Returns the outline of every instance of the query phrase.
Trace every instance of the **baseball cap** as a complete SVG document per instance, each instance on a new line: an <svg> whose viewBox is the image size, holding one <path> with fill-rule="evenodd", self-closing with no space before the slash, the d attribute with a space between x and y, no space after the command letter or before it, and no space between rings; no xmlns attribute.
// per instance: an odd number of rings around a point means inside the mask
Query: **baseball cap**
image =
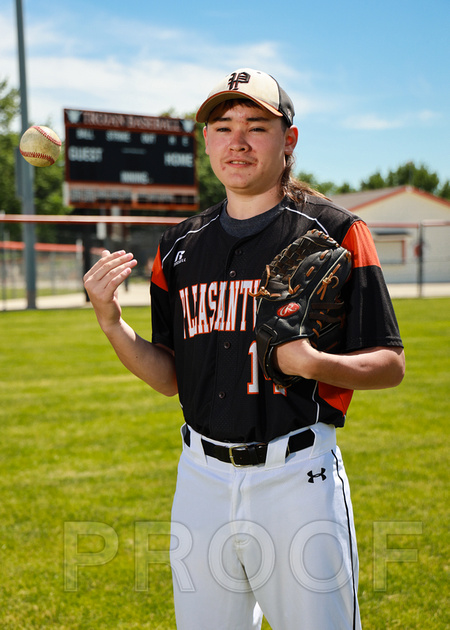
<svg viewBox="0 0 450 630"><path fill-rule="evenodd" d="M263 72L248 68L243 68L231 73L215 86L197 112L196 118L197 122L206 122L212 110L221 103L228 100L246 98L253 101L276 116L284 117L289 126L292 126L295 113L293 104L290 98L273 77Z"/></svg>

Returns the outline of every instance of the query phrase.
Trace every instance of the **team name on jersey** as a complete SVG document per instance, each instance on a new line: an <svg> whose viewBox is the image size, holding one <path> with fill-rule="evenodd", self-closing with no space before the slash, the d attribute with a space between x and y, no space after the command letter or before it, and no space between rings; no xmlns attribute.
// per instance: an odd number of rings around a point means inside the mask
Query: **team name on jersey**
<svg viewBox="0 0 450 630"><path fill-rule="evenodd" d="M237 280L235 281L225 281L191 285L179 290L179 295L182 307L184 324L184 338L192 338L200 334L205 334L217 331L244 331L255 328L257 301L250 296L249 292L256 292L259 285L259 280Z"/></svg>

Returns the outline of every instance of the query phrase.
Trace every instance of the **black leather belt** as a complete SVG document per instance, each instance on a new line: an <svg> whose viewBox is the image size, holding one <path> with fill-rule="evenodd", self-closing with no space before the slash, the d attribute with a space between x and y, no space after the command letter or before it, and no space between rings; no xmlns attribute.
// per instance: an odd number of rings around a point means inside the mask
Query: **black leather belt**
<svg viewBox="0 0 450 630"><path fill-rule="evenodd" d="M267 454L268 447L268 443L260 443L244 444L231 447L216 444L202 438L201 441L205 455L215 458L223 462L230 463L237 467L244 466L252 466L265 463ZM315 435L312 430L308 429L290 437L286 451L286 457L290 454L314 445ZM184 440L186 445L190 447L190 431L188 427L185 427Z"/></svg>

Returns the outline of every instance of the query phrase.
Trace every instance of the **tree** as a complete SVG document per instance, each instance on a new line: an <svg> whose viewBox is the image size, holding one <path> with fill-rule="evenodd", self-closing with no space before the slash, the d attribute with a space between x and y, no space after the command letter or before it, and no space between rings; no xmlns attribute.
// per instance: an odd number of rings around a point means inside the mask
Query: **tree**
<svg viewBox="0 0 450 630"><path fill-rule="evenodd" d="M60 157L57 162L53 166L46 168L36 168L34 179L34 191L35 213L41 215L60 215L70 213L71 209L63 205L64 163ZM51 224L38 224L36 229L39 240L43 242L64 242L66 239L62 237L61 231L68 231Z"/></svg>
<svg viewBox="0 0 450 630"><path fill-rule="evenodd" d="M0 209L9 214L19 214L21 210L21 202L17 195L16 184L16 156L20 139L19 134L11 130L12 121L20 114L20 102L19 91L13 88L9 89L7 81L3 79L0 83ZM34 168L34 194L36 214L66 214L70 213L70 208L64 206L62 192L64 177L64 164L61 157L54 166L47 168ZM57 240L56 227L37 225L36 232L38 240L51 241ZM10 224L9 232L12 239L17 240L21 238L21 224Z"/></svg>
<svg viewBox="0 0 450 630"><path fill-rule="evenodd" d="M337 187L336 190L336 194L344 194L349 193L356 192L356 188L355 190L348 182L343 182L343 184L342 185Z"/></svg>
<svg viewBox="0 0 450 630"><path fill-rule="evenodd" d="M361 182L361 190L367 190L383 188L387 187L404 186L408 185L424 191L442 196L438 190L439 178L435 172L430 172L425 165L416 166L412 161L399 166L395 171L391 169L385 179L379 171L370 176L367 180Z"/></svg>
<svg viewBox="0 0 450 630"><path fill-rule="evenodd" d="M360 190L372 190L386 187L386 183L379 171L370 176L367 181L362 181L360 186Z"/></svg>
<svg viewBox="0 0 450 630"><path fill-rule="evenodd" d="M387 186L398 186L409 185L419 189L433 194L436 191L439 184L439 178L437 174L433 172L429 172L425 165L421 164L418 168L413 162L408 162L403 165L399 166L396 171L389 171L388 175L386 179Z"/></svg>
<svg viewBox="0 0 450 630"><path fill-rule="evenodd" d="M330 196L336 193L336 187L334 183L330 181L319 182L313 174L304 171L300 171L296 177L298 180L307 184L312 188L322 193L322 194Z"/></svg>
<svg viewBox="0 0 450 630"><path fill-rule="evenodd" d="M446 180L442 186L439 190L439 196L445 199L450 200L450 180Z"/></svg>
<svg viewBox="0 0 450 630"><path fill-rule="evenodd" d="M7 82L8 81L4 80L0 82L0 209L6 213L16 213L20 212L20 203L16 196L15 181L15 147L18 147L19 139L18 134L11 131L11 126L12 122L19 112L19 97L18 90L14 89L8 89ZM20 238L20 225L12 225L8 228L11 238L16 239Z"/></svg>
<svg viewBox="0 0 450 630"><path fill-rule="evenodd" d="M0 81L0 131L2 134L10 132L12 122L19 112L19 91L13 88L4 93L7 89L7 81L5 80Z"/></svg>
<svg viewBox="0 0 450 630"><path fill-rule="evenodd" d="M216 177L211 167L209 159L205 152L205 147L203 135L203 124L196 124L196 136L197 152L196 163L197 175L199 186L200 210L204 210L209 207L223 200L226 196L225 188Z"/></svg>
<svg viewBox="0 0 450 630"><path fill-rule="evenodd" d="M296 178L302 182L306 183L314 189L329 197L338 194L344 194L356 191L348 182L344 182L339 186L330 181L319 182L313 174L301 171L297 174Z"/></svg>

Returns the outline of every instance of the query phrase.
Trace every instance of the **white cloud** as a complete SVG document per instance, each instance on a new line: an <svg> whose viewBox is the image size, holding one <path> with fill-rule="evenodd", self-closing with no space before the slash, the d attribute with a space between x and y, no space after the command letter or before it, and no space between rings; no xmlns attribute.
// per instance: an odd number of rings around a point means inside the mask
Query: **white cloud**
<svg viewBox="0 0 450 630"><path fill-rule="evenodd" d="M17 33L16 28L12 28L12 23L10 17L4 14L0 14L0 52L3 60L3 55L8 54L8 56L13 48L17 47ZM3 61L2 64L3 67Z"/></svg>
<svg viewBox="0 0 450 630"><path fill-rule="evenodd" d="M63 134L63 109L70 107L157 115L172 108L178 116L195 110L213 85L229 71L243 66L262 68L277 78L293 99L299 125L306 116L319 115L335 118L356 107L352 94L330 89L326 78L304 68L300 71L286 59L283 43L266 39L238 45L218 43L203 33L187 29L162 27L132 19L120 20L113 15L93 12L87 21L82 14L70 13L63 6L56 15L28 19L26 25L28 100L31 121L42 124L51 120L58 134ZM416 124L431 124L437 115L431 111L389 117L374 113L359 114L355 112L340 123L346 128L358 130L393 130ZM0 78L7 77L11 86L18 86L18 73L16 28L11 12L0 14L0 52L2 59Z"/></svg>
<svg viewBox="0 0 450 630"><path fill-rule="evenodd" d="M408 112L398 116L390 118L381 116L373 113L349 116L341 124L347 128L357 130L373 130L378 131L404 128L430 123L440 117L439 113L428 110L424 110L419 112Z"/></svg>
<svg viewBox="0 0 450 630"><path fill-rule="evenodd" d="M417 114L417 118L422 122L426 123L431 122L440 118L442 116L438 113L430 110L423 110Z"/></svg>
<svg viewBox="0 0 450 630"><path fill-rule="evenodd" d="M315 111L323 111L325 100L304 95L312 89L313 77L309 72L300 73L284 62L279 44L267 40L239 46L233 45L217 45L201 34L177 29L161 28L131 20L121 20L108 16L90 15L88 24L77 29L77 23L82 17L59 12L58 16L39 21L35 19L26 27L27 75L29 114L31 121L41 124L51 121L58 133L63 135L63 109L72 107L157 115L172 108L179 115L196 110L214 84L229 71L241 67L262 67L276 76L291 94L299 116ZM8 79L10 86L18 86L17 44L11 22L7 16L0 14L0 48L4 62L1 69ZM301 87L292 91L290 85Z"/></svg>
<svg viewBox="0 0 450 630"><path fill-rule="evenodd" d="M360 115L356 115L348 117L344 120L343 125L348 128L358 130L383 130L397 128L404 125L398 120L390 120L381 117L376 114L364 114Z"/></svg>
<svg viewBox="0 0 450 630"><path fill-rule="evenodd" d="M114 59L105 59L89 60L73 58L58 59L52 58L37 58L30 61L29 86L31 113L36 120L44 119L49 113L53 118L62 116L62 108L73 107L156 115L173 107L179 115L194 111L204 97L203 84L193 85L192 76L198 76L201 69L192 64L152 60L140 61L131 67Z"/></svg>

